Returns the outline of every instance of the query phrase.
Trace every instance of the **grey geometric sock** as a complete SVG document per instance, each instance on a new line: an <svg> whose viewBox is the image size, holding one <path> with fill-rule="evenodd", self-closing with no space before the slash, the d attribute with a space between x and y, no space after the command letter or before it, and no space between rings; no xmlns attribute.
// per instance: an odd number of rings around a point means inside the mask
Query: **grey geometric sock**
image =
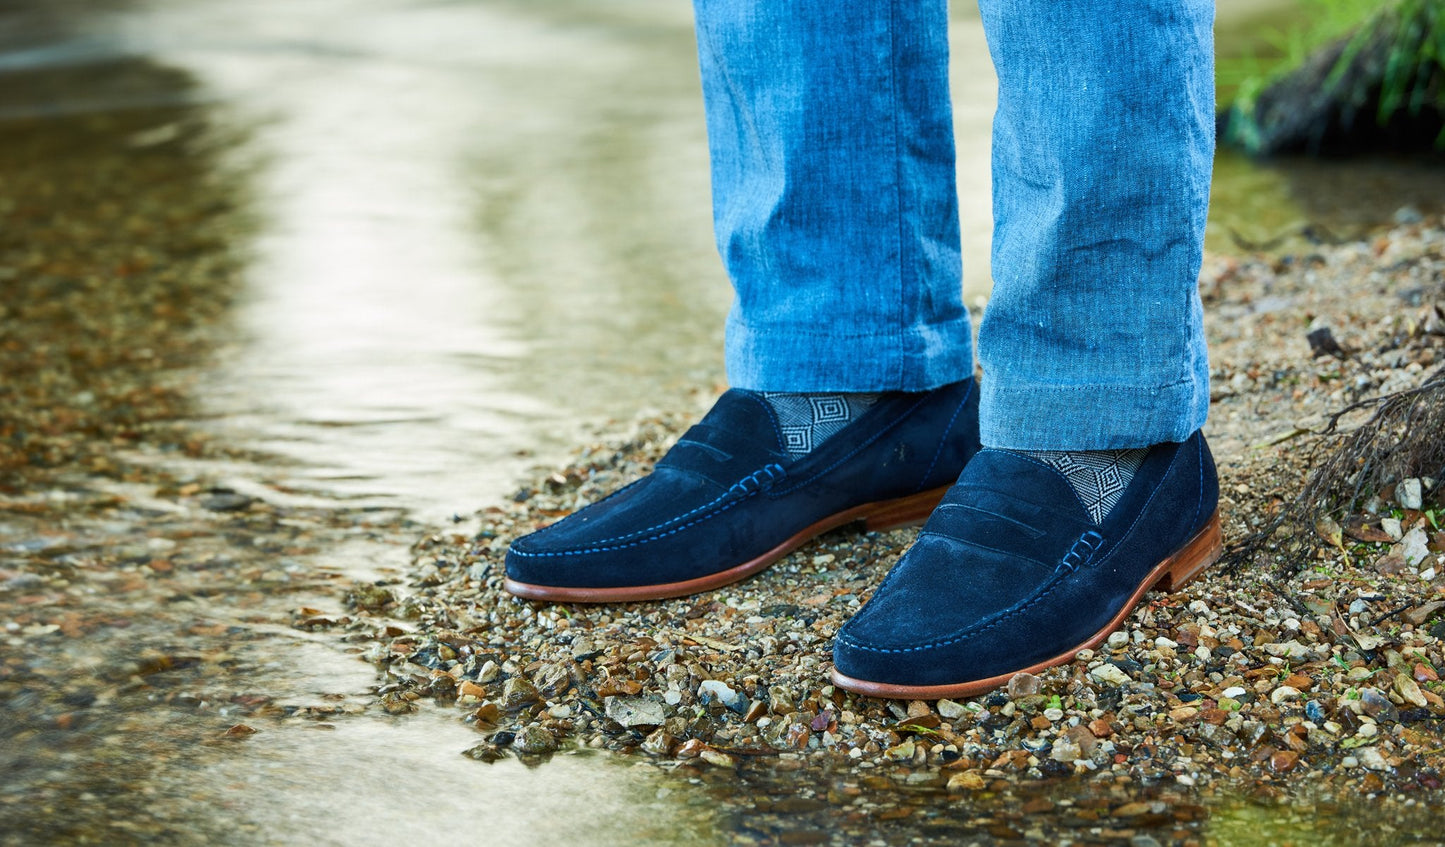
<svg viewBox="0 0 1445 847"><path fill-rule="evenodd" d="M1090 451L1017 451L1047 463L1066 477L1095 524L1100 525L1117 503L1148 452L1148 448Z"/></svg>
<svg viewBox="0 0 1445 847"><path fill-rule="evenodd" d="M793 458L805 455L860 416L877 401L880 395L875 393L803 393L763 392L762 396L772 408L778 418L786 452Z"/></svg>

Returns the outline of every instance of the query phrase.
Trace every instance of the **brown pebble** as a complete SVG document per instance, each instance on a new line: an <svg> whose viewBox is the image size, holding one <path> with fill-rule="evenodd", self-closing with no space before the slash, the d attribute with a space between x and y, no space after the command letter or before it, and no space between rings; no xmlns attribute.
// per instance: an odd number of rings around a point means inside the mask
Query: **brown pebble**
<svg viewBox="0 0 1445 847"><path fill-rule="evenodd" d="M472 696L481 699L485 699L487 692L485 688L470 681L463 681L458 688L458 693L462 696Z"/></svg>
<svg viewBox="0 0 1445 847"><path fill-rule="evenodd" d="M951 792L982 790L986 784L982 776L977 771L965 771L952 775L947 784L947 790Z"/></svg>
<svg viewBox="0 0 1445 847"><path fill-rule="evenodd" d="M675 752L676 758L683 759L697 758L704 750L708 749L706 744L700 740L695 738L688 740L681 744Z"/></svg>
<svg viewBox="0 0 1445 847"><path fill-rule="evenodd" d="M1294 769L1298 762L1300 753L1292 750L1275 752L1270 758L1270 766L1273 771L1277 773L1287 773Z"/></svg>

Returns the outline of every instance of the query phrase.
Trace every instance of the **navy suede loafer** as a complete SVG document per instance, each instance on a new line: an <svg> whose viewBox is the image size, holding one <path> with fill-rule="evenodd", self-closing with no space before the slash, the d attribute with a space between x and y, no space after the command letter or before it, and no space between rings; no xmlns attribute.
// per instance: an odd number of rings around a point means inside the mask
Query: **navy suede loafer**
<svg viewBox="0 0 1445 847"><path fill-rule="evenodd" d="M1013 674L1070 662L1078 651L1096 646L1116 629L1149 588L1177 591L1221 555L1217 470L1200 432L1183 442L1152 447L1118 503L1099 526L1093 523L1066 479L1049 465L1015 452L987 448L974 457L928 521L912 548L900 559L866 605L837 633L832 680L845 689L877 697L920 699L976 696L1006 683Z"/></svg>
<svg viewBox="0 0 1445 847"><path fill-rule="evenodd" d="M977 393L971 379L926 392L884 394L864 414L810 452L795 459L787 455L774 411L758 393L736 389L727 391L700 422L688 430L648 476L547 527L514 541L506 555L506 590L531 599L573 602L633 601L683 596L735 582L759 571L821 533L858 520L875 530L923 522L979 447Z"/></svg>

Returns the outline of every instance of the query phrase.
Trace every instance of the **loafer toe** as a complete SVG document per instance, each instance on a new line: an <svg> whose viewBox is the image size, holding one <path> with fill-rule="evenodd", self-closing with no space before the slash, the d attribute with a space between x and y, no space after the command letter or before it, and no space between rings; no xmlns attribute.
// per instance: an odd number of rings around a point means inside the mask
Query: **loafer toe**
<svg viewBox="0 0 1445 847"><path fill-rule="evenodd" d="M1117 627L1151 587L1176 591L1219 557L1221 549L1215 469L1201 434L1184 442L1153 447L1119 503L1100 526L1092 523L1066 479L1043 463L1010 451L983 450L968 466L923 529L916 543L899 561L861 611L841 629L835 642L833 680L842 688L876 696L921 699L974 696L996 688L1020 671L1036 672L1071 660L1079 651L1098 645Z"/></svg>

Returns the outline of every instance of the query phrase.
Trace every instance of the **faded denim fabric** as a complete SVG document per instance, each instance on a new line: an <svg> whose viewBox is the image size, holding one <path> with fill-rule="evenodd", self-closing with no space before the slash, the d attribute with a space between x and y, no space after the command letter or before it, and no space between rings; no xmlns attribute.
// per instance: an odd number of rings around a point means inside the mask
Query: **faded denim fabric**
<svg viewBox="0 0 1445 847"><path fill-rule="evenodd" d="M994 286L978 342L984 370L981 422L984 444L1008 448L1067 450L1122 448L1183 440L1204 423L1208 407L1208 369L1197 286L1213 152L1213 3L1205 0L984 0L979 4L1001 88L993 135ZM965 378L973 372L969 324L962 302L957 207L947 70L947 3L941 0L694 0L710 148L717 245L737 294L725 337L731 384L764 392L922 390Z"/></svg>

